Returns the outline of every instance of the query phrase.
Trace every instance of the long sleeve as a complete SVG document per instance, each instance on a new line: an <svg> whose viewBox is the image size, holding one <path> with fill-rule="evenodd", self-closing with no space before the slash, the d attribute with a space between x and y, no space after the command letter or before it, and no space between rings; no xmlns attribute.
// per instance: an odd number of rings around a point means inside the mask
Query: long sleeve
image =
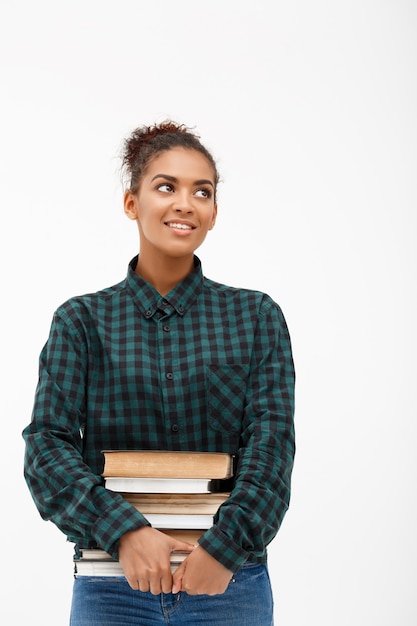
<svg viewBox="0 0 417 626"><path fill-rule="evenodd" d="M266 547L277 533L289 505L290 495L290 483L295 450L294 421L294 386L295 376L289 335L284 317L279 307L267 297L260 309L252 353L250 376L248 381L236 475L236 482L231 496L219 510L215 525L204 534L200 542L203 547L230 570L235 571L247 558L255 559L265 554Z"/></svg>
<svg viewBox="0 0 417 626"><path fill-rule="evenodd" d="M127 531L147 524L147 520L119 495L104 489L102 478L85 463L83 455L87 384L89 374L87 343L81 323L78 329L65 312L61 311L55 315L48 341L40 356L39 380L36 392L32 420L23 433L26 442L25 463L25 477L34 500L42 517L51 521L69 537L84 538L86 542L96 542L100 547L117 556L116 541Z"/></svg>

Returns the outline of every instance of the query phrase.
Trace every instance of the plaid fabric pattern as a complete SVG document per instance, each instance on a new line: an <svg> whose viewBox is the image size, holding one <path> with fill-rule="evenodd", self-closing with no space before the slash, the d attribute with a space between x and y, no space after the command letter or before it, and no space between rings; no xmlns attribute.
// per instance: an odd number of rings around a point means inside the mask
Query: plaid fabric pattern
<svg viewBox="0 0 417 626"><path fill-rule="evenodd" d="M204 278L197 256L194 271L164 297L135 273L137 257L131 262L126 280L103 291L70 299L55 311L48 340L41 353L39 377L31 423L22 431L26 442L25 476L35 502L43 518L52 521L73 541L81 547L97 545L117 557L118 540L124 533L147 524L147 520L118 494L104 489L102 475L103 466L102 449L157 449L231 452L237 456L236 480L231 496L221 507L215 517L215 525L203 535L200 545L233 572L245 561L265 562L267 545L275 535L288 508L294 452L294 372L289 335L281 309L269 296L255 291L231 288Z"/></svg>

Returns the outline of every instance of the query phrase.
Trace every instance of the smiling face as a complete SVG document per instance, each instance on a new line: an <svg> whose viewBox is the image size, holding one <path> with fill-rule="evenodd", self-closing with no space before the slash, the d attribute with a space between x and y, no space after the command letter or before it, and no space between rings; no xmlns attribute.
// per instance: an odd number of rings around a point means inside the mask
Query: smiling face
<svg viewBox="0 0 417 626"><path fill-rule="evenodd" d="M215 174L212 166L204 155L195 150L178 147L162 152L151 161L143 175L137 193L129 191L125 194L124 204L125 212L129 218L137 222L140 235L140 255L152 259L159 257L192 257L195 251L203 242L209 230L214 226L217 210L215 202Z"/></svg>

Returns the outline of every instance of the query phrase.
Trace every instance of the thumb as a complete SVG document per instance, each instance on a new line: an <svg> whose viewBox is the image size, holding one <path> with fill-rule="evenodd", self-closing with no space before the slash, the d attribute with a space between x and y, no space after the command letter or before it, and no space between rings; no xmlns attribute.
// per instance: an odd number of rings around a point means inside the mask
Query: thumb
<svg viewBox="0 0 417 626"><path fill-rule="evenodd" d="M173 575L173 582L171 594L176 594L180 592L181 590L182 585L182 581L185 571L185 566L186 568L185 560L176 570Z"/></svg>
<svg viewBox="0 0 417 626"><path fill-rule="evenodd" d="M179 551L192 552L195 548L196 546L190 543L178 540L174 540L172 543L171 550L174 551Z"/></svg>

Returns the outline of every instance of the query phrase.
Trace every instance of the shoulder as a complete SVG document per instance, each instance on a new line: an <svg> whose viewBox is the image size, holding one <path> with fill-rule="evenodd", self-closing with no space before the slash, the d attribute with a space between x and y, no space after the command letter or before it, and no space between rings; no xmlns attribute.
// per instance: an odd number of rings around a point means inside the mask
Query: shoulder
<svg viewBox="0 0 417 626"><path fill-rule="evenodd" d="M81 295L73 296L58 306L54 314L54 320L61 319L64 321L70 321L74 322L83 320L85 321L96 315L100 311L104 313L106 309L113 308L117 302L122 299L126 290L126 281L124 280L114 285L96 292L88 293Z"/></svg>
<svg viewBox="0 0 417 626"><path fill-rule="evenodd" d="M258 290L235 287L220 283L204 277L204 288L206 293L210 296L238 306L245 310L255 311L260 315L266 315L272 312L282 317L282 310L278 303L268 294Z"/></svg>

